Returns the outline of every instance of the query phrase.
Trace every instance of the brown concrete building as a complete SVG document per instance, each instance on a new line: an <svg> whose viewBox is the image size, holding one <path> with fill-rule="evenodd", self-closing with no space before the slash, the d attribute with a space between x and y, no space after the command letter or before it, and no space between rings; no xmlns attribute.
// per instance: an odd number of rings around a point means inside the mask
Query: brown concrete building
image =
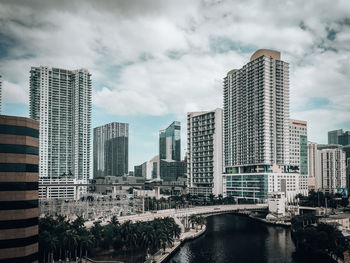
<svg viewBox="0 0 350 263"><path fill-rule="evenodd" d="M39 138L39 126L38 122L28 118L0 115L0 263L38 262L38 166L39 158L38 154Z"/></svg>

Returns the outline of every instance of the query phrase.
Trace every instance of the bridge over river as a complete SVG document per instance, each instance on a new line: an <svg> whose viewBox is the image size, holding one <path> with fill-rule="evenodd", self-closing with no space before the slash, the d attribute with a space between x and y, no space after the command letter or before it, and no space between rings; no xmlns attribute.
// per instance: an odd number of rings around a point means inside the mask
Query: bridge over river
<svg viewBox="0 0 350 263"><path fill-rule="evenodd" d="M190 208L180 209L170 209L164 210L150 211L140 214L125 216L118 217L119 222L122 223L129 221L135 222L138 221L150 221L156 218L172 217L180 219L194 215L210 216L211 215L229 213L245 213L249 211L266 211L268 208L267 204L242 204L238 205L225 205L203 206L198 206ZM85 223L86 227L90 227L93 225L93 221L88 221ZM101 222L102 226L108 223L108 220Z"/></svg>

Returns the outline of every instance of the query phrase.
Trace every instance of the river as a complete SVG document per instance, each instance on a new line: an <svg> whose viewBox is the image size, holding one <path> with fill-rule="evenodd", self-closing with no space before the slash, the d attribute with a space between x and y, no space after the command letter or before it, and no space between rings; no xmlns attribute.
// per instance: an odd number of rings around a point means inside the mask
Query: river
<svg viewBox="0 0 350 263"><path fill-rule="evenodd" d="M239 216L231 214L212 216L207 218L207 229L206 233L197 239L187 242L170 258L168 262L173 263L198 263L213 262L218 263L235 262L277 263L283 262L288 263L296 262L291 258L295 248L291 239L290 230L286 228L271 226L253 220L247 217Z"/></svg>

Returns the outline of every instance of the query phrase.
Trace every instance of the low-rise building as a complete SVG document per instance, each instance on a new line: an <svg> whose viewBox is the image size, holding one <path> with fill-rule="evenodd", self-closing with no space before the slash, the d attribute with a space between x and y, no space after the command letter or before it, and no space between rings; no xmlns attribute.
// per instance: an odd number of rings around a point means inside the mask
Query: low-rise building
<svg viewBox="0 0 350 263"><path fill-rule="evenodd" d="M241 199L248 199L258 203L267 202L269 193L278 192L284 192L286 200L289 202L293 202L296 195L300 193L299 188L299 174L295 173L282 173L254 172L256 173L225 174L223 178L224 180L223 189L224 193L224 197L228 196L232 196L238 200Z"/></svg>
<svg viewBox="0 0 350 263"><path fill-rule="evenodd" d="M269 212L280 217L281 217L285 216L286 212L286 202L285 193L283 192L273 192L268 195L268 206Z"/></svg>
<svg viewBox="0 0 350 263"><path fill-rule="evenodd" d="M350 230L350 214L344 213L340 213L342 214L331 215L327 217L323 218L322 218L318 221L322 223L330 224L337 227L341 230Z"/></svg>

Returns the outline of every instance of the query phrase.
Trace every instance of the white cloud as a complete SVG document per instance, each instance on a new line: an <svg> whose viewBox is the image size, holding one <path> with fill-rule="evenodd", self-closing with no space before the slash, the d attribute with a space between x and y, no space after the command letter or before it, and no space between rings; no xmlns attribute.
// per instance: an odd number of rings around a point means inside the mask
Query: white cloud
<svg viewBox="0 0 350 263"><path fill-rule="evenodd" d="M18 85L7 81L3 81L2 85L2 89L3 91L2 96L3 100L8 102L11 103L23 103L28 104L29 100L29 93L24 90L23 89L22 87Z"/></svg>
<svg viewBox="0 0 350 263"><path fill-rule="evenodd" d="M4 101L28 103L29 71L31 66L44 65L67 68L87 68L92 72L94 89L93 103L110 113L120 115L159 115L170 114L183 115L188 111L212 109L222 105L222 80L229 69L241 67L247 62L254 48L273 48L281 51L283 59L291 64L291 102L294 115L309 121L311 133L317 134L316 139L339 124L349 122L344 113L349 111L350 56L349 19L350 6L346 0L333 2L325 1L279 1L275 0L257 1L161 1L66 1L54 2L41 0L25 1L11 1L3 0L0 4L0 57L0 71L6 81L4 87ZM320 109L327 116L335 115L339 117L324 122L317 117L317 109L310 110L306 107L312 97L328 99L330 104ZM226 41L224 50L214 48L220 45L220 41Z"/></svg>

